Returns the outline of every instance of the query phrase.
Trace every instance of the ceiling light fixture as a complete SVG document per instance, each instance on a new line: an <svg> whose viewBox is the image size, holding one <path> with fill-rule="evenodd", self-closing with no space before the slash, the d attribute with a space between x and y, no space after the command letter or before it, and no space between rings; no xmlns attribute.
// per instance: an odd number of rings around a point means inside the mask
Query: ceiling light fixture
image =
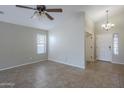
<svg viewBox="0 0 124 93"><path fill-rule="evenodd" d="M109 22L108 13L110 11L106 10L106 19L107 17L106 23L101 25L101 26L104 30L108 31L116 25Z"/></svg>
<svg viewBox="0 0 124 93"><path fill-rule="evenodd" d="M41 19L45 17L45 11L40 11L42 12L36 11L35 11L32 17L31 15L32 20L33 19L36 19L43 20Z"/></svg>

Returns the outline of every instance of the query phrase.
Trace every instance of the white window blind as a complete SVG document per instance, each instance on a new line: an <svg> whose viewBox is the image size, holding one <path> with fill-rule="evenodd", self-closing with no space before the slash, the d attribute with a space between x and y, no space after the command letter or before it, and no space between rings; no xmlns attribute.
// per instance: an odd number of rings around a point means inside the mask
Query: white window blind
<svg viewBox="0 0 124 93"><path fill-rule="evenodd" d="M37 54L41 54L46 53L46 35L44 34L37 34Z"/></svg>
<svg viewBox="0 0 124 93"><path fill-rule="evenodd" d="M118 55L119 53L119 37L118 33L114 33L113 38L113 51L114 55Z"/></svg>

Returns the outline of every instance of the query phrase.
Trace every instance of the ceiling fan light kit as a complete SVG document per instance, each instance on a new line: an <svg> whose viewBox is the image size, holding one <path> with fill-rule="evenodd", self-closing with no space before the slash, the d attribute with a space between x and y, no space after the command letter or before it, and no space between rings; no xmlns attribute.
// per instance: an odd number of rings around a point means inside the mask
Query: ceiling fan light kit
<svg viewBox="0 0 124 93"><path fill-rule="evenodd" d="M55 19L49 14L47 13L49 12L53 12L60 13L64 11L60 8L51 9L47 9L45 5L37 5L36 8L34 8L26 6L20 5L16 5L16 7L30 9L35 10L34 15L33 13L33 17L32 15L31 18L38 17L40 20L41 18L41 17L45 15L48 19L53 20Z"/></svg>
<svg viewBox="0 0 124 93"><path fill-rule="evenodd" d="M35 11L33 15L32 14L31 19L35 19L42 20L40 19L44 18L45 15L44 12L40 13L37 11Z"/></svg>
<svg viewBox="0 0 124 93"><path fill-rule="evenodd" d="M101 25L101 26L104 30L108 31L116 25L109 22L108 13L110 11L106 10L106 16L107 20L106 18L106 23Z"/></svg>

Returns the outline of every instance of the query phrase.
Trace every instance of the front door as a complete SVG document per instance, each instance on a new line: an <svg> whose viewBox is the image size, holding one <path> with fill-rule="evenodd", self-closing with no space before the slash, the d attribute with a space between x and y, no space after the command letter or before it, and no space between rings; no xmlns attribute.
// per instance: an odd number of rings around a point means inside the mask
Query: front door
<svg viewBox="0 0 124 93"><path fill-rule="evenodd" d="M111 63L112 59L112 34L99 34L101 35L97 35L96 38L96 58L97 60L110 61Z"/></svg>

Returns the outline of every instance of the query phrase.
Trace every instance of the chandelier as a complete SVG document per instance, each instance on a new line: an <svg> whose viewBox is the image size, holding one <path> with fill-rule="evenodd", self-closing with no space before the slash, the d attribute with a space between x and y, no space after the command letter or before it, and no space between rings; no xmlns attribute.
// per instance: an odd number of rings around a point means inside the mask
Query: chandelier
<svg viewBox="0 0 124 93"><path fill-rule="evenodd" d="M101 25L102 28L107 31L114 27L116 25L109 22L108 13L110 11L106 10L106 16L107 20L106 18L106 23Z"/></svg>

